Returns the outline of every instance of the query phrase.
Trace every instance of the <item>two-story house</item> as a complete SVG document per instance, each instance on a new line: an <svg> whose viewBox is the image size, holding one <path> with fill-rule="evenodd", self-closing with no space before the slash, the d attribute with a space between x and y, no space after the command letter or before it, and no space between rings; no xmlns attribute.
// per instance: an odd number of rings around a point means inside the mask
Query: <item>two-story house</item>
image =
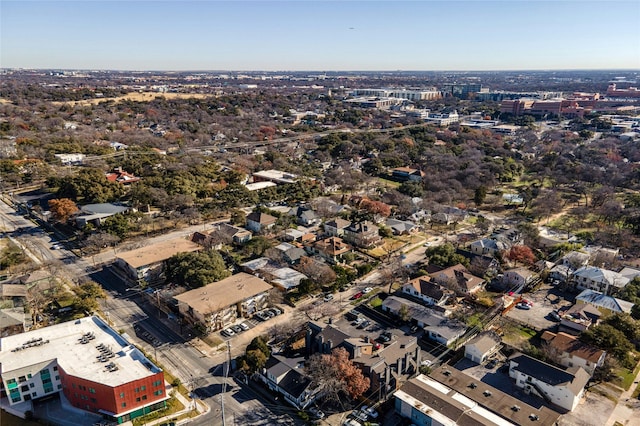
<svg viewBox="0 0 640 426"><path fill-rule="evenodd" d="M351 225L344 229L344 240L349 243L362 248L371 248L378 244L382 239L379 234L379 227L368 221L357 223L352 223Z"/></svg>
<svg viewBox="0 0 640 426"><path fill-rule="evenodd" d="M320 224L321 220L315 212L311 208L302 206L298 206L291 209L288 214L295 217L298 224L306 227Z"/></svg>
<svg viewBox="0 0 640 426"><path fill-rule="evenodd" d="M246 227L250 230L254 232L264 232L274 227L276 223L277 218L268 214L256 211L255 211L246 216Z"/></svg>
<svg viewBox="0 0 640 426"><path fill-rule="evenodd" d="M508 245L505 242L488 238L484 238L471 242L469 245L469 251L477 255L494 256L499 253L503 251L508 249Z"/></svg>
<svg viewBox="0 0 640 426"><path fill-rule="evenodd" d="M495 256L502 251L510 249L513 245L522 244L522 237L520 232L514 228L507 228L505 229L498 229L488 238L484 238L470 243L469 249L472 253L480 255Z"/></svg>
<svg viewBox="0 0 640 426"><path fill-rule="evenodd" d="M328 262L334 264L341 262L343 255L352 251L352 247L344 242L340 237L331 237L320 241L316 241L313 245L309 246L309 250L315 254L317 254Z"/></svg>
<svg viewBox="0 0 640 426"><path fill-rule="evenodd" d="M362 372L364 376L370 379L370 392L379 391L381 396L386 396L389 392L393 392L399 385L418 372L421 355L421 350L415 336L398 335L390 342L382 346L374 341L368 336L353 336L332 325L326 325L310 321L306 338L308 353L323 353L327 354L337 348L343 348L349 353L349 357Z"/></svg>
<svg viewBox="0 0 640 426"><path fill-rule="evenodd" d="M465 344L465 357L476 363L481 364L498 351L501 346L501 339L499 335L492 331L486 331L480 333Z"/></svg>
<svg viewBox="0 0 640 426"><path fill-rule="evenodd" d="M228 244L234 243L237 244L243 244L249 241L252 237L252 233L246 229L226 223L219 223L214 229L211 233L213 237L214 232L220 239Z"/></svg>
<svg viewBox="0 0 640 426"><path fill-rule="evenodd" d="M525 287L533 282L537 278L537 274L530 270L524 267L519 268L515 268L505 271L502 280L504 285L511 291L518 293L522 291Z"/></svg>
<svg viewBox="0 0 640 426"><path fill-rule="evenodd" d="M472 275L462 264L458 264L431 274L432 279L436 282L450 289L463 296L466 295L474 294L481 290L485 282L483 278Z"/></svg>
<svg viewBox="0 0 640 426"><path fill-rule="evenodd" d="M406 283L402 287L402 292L410 295L420 300L428 305L443 305L450 297L454 296L453 292L444 288L435 282L432 282L428 276L423 276L414 279Z"/></svg>
<svg viewBox="0 0 640 426"><path fill-rule="evenodd" d="M590 266L586 266L576 270L571 276L570 281L577 289L583 290L588 289L597 291L609 295L624 288L630 281L628 278L616 272L601 268Z"/></svg>
<svg viewBox="0 0 640 426"><path fill-rule="evenodd" d="M394 235L407 235L415 233L419 230L419 226L412 222L389 218L385 221L385 225L391 229Z"/></svg>
<svg viewBox="0 0 640 426"><path fill-rule="evenodd" d="M576 305L581 305L585 304L590 305L596 308L603 313L615 314L613 313L630 313L634 305L633 303L606 295L602 293L592 290L584 290L579 294L577 295L575 301Z"/></svg>
<svg viewBox="0 0 640 426"><path fill-rule="evenodd" d="M438 322L424 327L425 333L428 338L446 346L450 346L463 336L467 328L465 324L459 321L452 319L443 319Z"/></svg>
<svg viewBox="0 0 640 426"><path fill-rule="evenodd" d="M287 402L299 410L303 410L311 405L315 400L321 396L319 389L304 373L304 358L288 358L281 355L272 354L258 374L259 379L271 390L282 395Z"/></svg>
<svg viewBox="0 0 640 426"><path fill-rule="evenodd" d="M517 354L509 359L509 376L515 380L515 385L526 393L538 396L553 404L570 411L576 407L584 395L584 388L590 378L590 374L581 367L574 367L564 370L523 354Z"/></svg>
<svg viewBox="0 0 640 426"><path fill-rule="evenodd" d="M370 379L370 385L369 392L379 392L381 398L385 398L391 393L395 391L401 384L419 371L421 356L421 349L415 336L400 336L374 353L370 354L363 354L353 359L354 364L361 370L364 376Z"/></svg>
<svg viewBox="0 0 640 426"><path fill-rule="evenodd" d="M324 223L324 229L325 233L331 236L339 237L343 237L345 233L345 229L350 226L351 222L340 218L335 218Z"/></svg>
<svg viewBox="0 0 640 426"><path fill-rule="evenodd" d="M301 248L289 243L283 242L272 248L267 250L265 254L270 257L270 258L280 262L289 264L291 265L299 263L301 258L306 255L305 250Z"/></svg>
<svg viewBox="0 0 640 426"><path fill-rule="evenodd" d="M565 367L572 367L577 366L581 367L591 375L593 375L595 369L603 365L606 356L606 352L580 341L576 337L563 332L555 333L548 331L544 331L541 337L543 344L551 358L554 362Z"/></svg>

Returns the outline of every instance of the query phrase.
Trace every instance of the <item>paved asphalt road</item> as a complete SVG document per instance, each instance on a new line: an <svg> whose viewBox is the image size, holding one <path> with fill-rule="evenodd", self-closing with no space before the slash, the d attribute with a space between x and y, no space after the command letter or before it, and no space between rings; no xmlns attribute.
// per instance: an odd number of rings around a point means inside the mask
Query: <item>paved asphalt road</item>
<svg viewBox="0 0 640 426"><path fill-rule="evenodd" d="M31 220L17 213L5 203L0 200L0 230L9 238L23 248L35 263L55 269L55 274L65 279L72 285L88 274L95 281L100 283L108 293L107 299L102 302L102 308L115 329L126 333L132 342L143 348L150 356L158 358L159 363L195 391L211 408L211 412L192 423L211 425L222 424L222 402L224 406L228 425L234 418L240 425L250 418L252 424L293 424L297 423L289 416L288 407L261 401L251 389L242 388L231 378L225 378L222 373L225 356L210 358L186 342L184 337L165 324L166 316L145 300L140 293L128 291L122 280L108 268L94 268L93 263L111 262L117 253L110 249L91 259L82 259L62 246L54 248L58 241L52 234L44 231ZM198 225L151 239L150 243L185 236L197 230L202 231L206 226ZM226 390L222 399L220 394L223 388Z"/></svg>
<svg viewBox="0 0 640 426"><path fill-rule="evenodd" d="M262 394L237 383L233 378L225 378L223 372L229 356L224 352L208 351L204 353L188 342L190 336L182 336L178 327L153 305L138 291L128 289L123 280L108 266L95 268L93 264L106 265L112 262L117 254L115 250L107 250L91 258L82 259L65 249L51 249L57 240L36 226L32 221L17 214L4 203L0 202L0 224L4 230L41 264L54 263L59 269L58 275L65 278L72 284L88 274L95 281L101 284L109 295L102 305L103 310L115 329L126 333L132 341L142 348L191 389L197 397L202 399L212 408L209 413L192 423L198 425L222 424L222 407L223 403L227 424L299 424L295 410L268 394ZM295 313L291 308L286 314L267 323L259 324L255 329L231 340L231 356L235 357L240 354L253 336L266 332L275 322L288 322ZM380 271L374 271L345 292L337 294L333 304L340 305L339 309L348 309L351 296L369 286L382 285ZM212 228L210 224L193 226L146 240L144 244L151 244ZM418 249L408 254L403 263L407 265L424 259L424 249ZM22 228L22 232L14 232Z"/></svg>

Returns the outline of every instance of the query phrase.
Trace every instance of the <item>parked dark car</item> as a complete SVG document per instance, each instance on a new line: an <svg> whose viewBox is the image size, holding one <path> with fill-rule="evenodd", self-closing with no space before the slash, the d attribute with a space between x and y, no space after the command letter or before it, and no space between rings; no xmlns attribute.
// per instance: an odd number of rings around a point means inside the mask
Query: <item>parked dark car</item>
<svg viewBox="0 0 640 426"><path fill-rule="evenodd" d="M392 334L389 332L383 332L378 338L377 340L383 343L387 343L391 341L392 339Z"/></svg>
<svg viewBox="0 0 640 426"><path fill-rule="evenodd" d="M363 329L370 325L372 321L366 320L362 322L356 327L359 329Z"/></svg>

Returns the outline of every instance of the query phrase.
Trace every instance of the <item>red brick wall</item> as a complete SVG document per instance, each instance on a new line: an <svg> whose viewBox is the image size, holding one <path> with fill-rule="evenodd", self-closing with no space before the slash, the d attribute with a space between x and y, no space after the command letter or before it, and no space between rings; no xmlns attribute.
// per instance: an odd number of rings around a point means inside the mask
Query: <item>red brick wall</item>
<svg viewBox="0 0 640 426"><path fill-rule="evenodd" d="M61 367L59 370L64 394L73 406L86 410L96 412L100 409L115 413L123 412L144 406L162 399L166 396L164 386L164 377L162 372L115 387L110 386L69 375ZM162 389L162 394L154 396L154 392ZM155 381L161 382L159 386L152 386ZM124 392L124 398L119 396ZM146 399L142 398L146 395Z"/></svg>

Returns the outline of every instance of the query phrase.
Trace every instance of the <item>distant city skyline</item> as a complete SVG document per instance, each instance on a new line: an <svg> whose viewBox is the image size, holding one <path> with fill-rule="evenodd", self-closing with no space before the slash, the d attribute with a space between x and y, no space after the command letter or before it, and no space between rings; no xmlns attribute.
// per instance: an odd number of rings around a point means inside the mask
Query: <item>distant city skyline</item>
<svg viewBox="0 0 640 426"><path fill-rule="evenodd" d="M7 68L143 70L176 71L236 70L245 71L443 71L618 69L640 69L640 1L625 1L386 1L159 1L14 1L0 0L0 67Z"/></svg>

